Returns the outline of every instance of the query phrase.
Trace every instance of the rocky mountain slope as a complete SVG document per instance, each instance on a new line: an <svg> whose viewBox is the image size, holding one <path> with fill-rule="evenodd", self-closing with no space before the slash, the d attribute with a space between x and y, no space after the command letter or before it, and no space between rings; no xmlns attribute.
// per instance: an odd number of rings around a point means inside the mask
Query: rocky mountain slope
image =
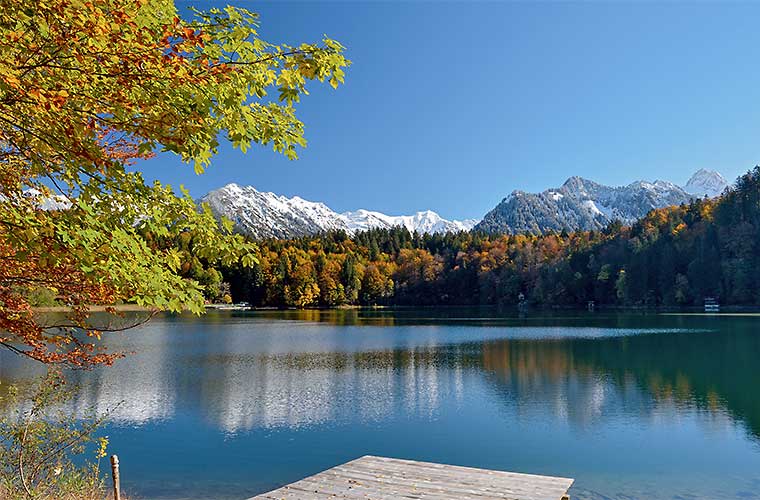
<svg viewBox="0 0 760 500"><path fill-rule="evenodd" d="M297 197L290 198L269 192L261 192L250 186L244 187L233 183L208 193L200 201L207 202L216 216L224 216L233 221L238 231L256 238L289 238L315 234L332 230L343 230L349 233L374 228L388 228L396 226L405 226L410 232L429 233L470 230L477 221L473 220L457 221L450 221L429 210L406 216L392 216L362 209L341 214L332 210L323 203L313 202Z"/></svg>
<svg viewBox="0 0 760 500"><path fill-rule="evenodd" d="M516 233L523 232L540 233L548 231L599 230L615 219L629 225L652 209L684 203L695 197L716 196L728 185L720 174L702 169L695 173L683 187L667 181L637 181L625 186L614 187L602 185L580 177L571 177L559 188L547 190L541 193L530 193L515 191L504 199L475 226L475 230L490 233Z"/></svg>
<svg viewBox="0 0 760 500"><path fill-rule="evenodd" d="M702 169L694 174L683 187L667 181L637 181L625 186L612 187L579 177L571 177L562 186L539 193L516 191L505 198L481 220L448 220L429 210L410 215L392 216L364 209L342 213L337 213L324 204L306 200L296 196L291 198L232 183L209 193L200 200L208 203L217 216L225 216L233 221L238 231L256 238L289 238L315 234L332 230L343 230L351 234L373 228L406 227L410 232L433 233L464 231L472 229L489 233L504 233L587 230L604 228L610 221L617 220L630 224L654 208L685 203L694 197L717 196L729 185L719 173Z"/></svg>

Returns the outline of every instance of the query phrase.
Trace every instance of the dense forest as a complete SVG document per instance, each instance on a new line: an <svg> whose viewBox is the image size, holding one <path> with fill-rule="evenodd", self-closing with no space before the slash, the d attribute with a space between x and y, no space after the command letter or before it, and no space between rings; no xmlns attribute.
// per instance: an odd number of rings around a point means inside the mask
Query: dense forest
<svg viewBox="0 0 760 500"><path fill-rule="evenodd" d="M216 270L187 264L187 271L217 291L208 298L215 300L228 293L232 300L258 306L289 307L327 307L349 305L515 305L522 296L529 304L553 306L585 305L592 300L601 305L654 306L684 306L701 304L705 297L717 297L723 304L760 305L760 166L738 179L734 187L718 199L697 199L686 205L654 210L629 228L613 222L602 231L490 236L476 233L412 234L402 228L369 230L352 236L339 232L292 240L268 240L259 243L258 263L251 268L235 267ZM181 245L186 249L193 245L190 237Z"/></svg>

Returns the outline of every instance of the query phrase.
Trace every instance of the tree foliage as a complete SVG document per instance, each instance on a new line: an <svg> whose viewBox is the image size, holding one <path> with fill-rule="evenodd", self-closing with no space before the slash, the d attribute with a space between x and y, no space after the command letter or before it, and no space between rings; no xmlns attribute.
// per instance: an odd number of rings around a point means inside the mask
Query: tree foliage
<svg viewBox="0 0 760 500"><path fill-rule="evenodd" d="M182 256L174 246L160 247L154 240L177 238L182 232L193 231L193 255L207 263L252 265L255 246L232 233L229 222L219 226L206 206L200 211L187 192L157 183L147 184L132 164L159 151L174 152L201 173L209 164L223 137L245 152L253 144L267 145L291 159L305 143L303 126L294 110L310 79L339 86L348 63L340 43L325 37L319 44L274 45L259 38L257 14L234 7L194 12L190 19L181 19L170 0L0 0L0 342L43 362L63 362L80 366L110 362L114 357L99 350L94 339L101 333L88 324L89 304L111 305L123 301L171 311L203 309L203 279L181 273ZM74 307L67 323L47 330L34 315L26 296L34 288L51 290L60 302Z"/></svg>

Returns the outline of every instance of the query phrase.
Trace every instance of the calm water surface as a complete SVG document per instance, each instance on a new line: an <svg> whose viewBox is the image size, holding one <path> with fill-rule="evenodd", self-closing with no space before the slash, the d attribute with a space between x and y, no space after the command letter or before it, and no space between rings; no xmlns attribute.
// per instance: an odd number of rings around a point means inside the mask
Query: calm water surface
<svg viewBox="0 0 760 500"><path fill-rule="evenodd" d="M203 318L164 316L136 330L108 337L113 348L135 353L110 368L73 375L83 387L71 410L84 414L90 406L104 411L122 402L106 430L112 452L120 454L124 488L136 499L243 499L365 454L371 454L576 478L573 499L760 499L760 317L725 317L607 314L504 317L495 311L446 310L212 313ZM0 354L0 380L3 384L29 381L39 368L4 352Z"/></svg>

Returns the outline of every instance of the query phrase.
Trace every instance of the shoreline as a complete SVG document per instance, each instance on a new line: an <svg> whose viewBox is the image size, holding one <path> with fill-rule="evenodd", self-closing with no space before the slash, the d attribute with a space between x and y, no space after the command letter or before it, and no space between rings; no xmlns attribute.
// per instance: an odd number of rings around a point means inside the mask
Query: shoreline
<svg viewBox="0 0 760 500"><path fill-rule="evenodd" d="M119 312L149 312L155 310L148 307L135 304L120 304L112 306L94 305L88 306L89 312L106 312L106 308L112 308ZM35 306L31 308L35 312L47 313L48 312L68 312L72 310L72 306Z"/></svg>
<svg viewBox="0 0 760 500"><path fill-rule="evenodd" d="M235 304L205 304L205 311L333 311L374 310L383 311L423 309L431 310L480 309L493 309L526 313L535 313L561 311L589 312L584 306L574 306L529 306L521 310L517 305L378 305L371 306L353 305L346 305L331 307L308 307L304 308L264 306L260 307ZM729 305L721 306L720 312L706 312L700 306L676 307L618 306L609 306L599 305L593 312L603 313L608 312L630 312L653 313L667 315L751 315L760 314L760 306L733 306ZM106 308L112 308L119 312L147 312L156 311L155 309L135 304L121 304L113 306L94 305L89 307L90 312L106 312ZM37 313L53 313L68 312L72 310L72 306L36 306L31 309Z"/></svg>

